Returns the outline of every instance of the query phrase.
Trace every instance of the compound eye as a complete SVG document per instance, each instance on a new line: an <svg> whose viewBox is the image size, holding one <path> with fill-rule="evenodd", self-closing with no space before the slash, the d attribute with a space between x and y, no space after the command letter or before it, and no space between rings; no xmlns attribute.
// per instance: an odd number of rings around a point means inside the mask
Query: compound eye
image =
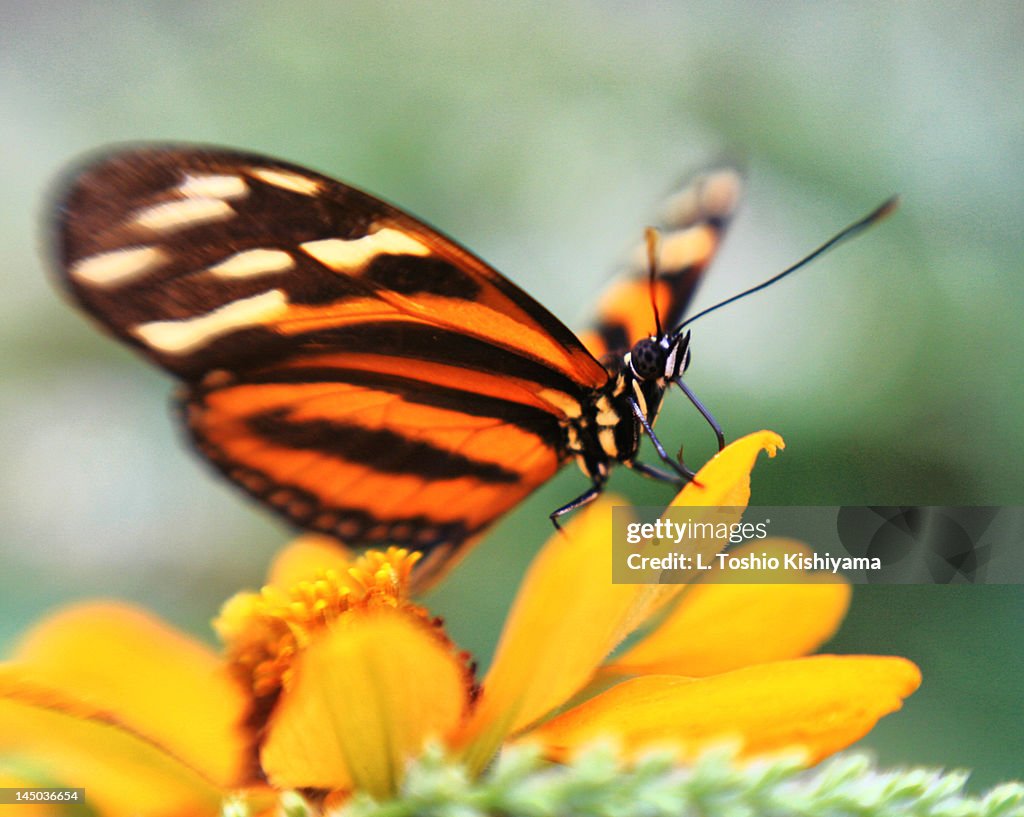
<svg viewBox="0 0 1024 817"><path fill-rule="evenodd" d="M655 340L645 339L638 342L631 351L630 360L633 371L642 380L653 380L664 376L666 361L666 352Z"/></svg>

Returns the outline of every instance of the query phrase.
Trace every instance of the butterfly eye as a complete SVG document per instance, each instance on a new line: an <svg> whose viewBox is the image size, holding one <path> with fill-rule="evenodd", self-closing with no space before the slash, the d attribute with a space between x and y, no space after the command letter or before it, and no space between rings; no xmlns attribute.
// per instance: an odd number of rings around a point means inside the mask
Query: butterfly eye
<svg viewBox="0 0 1024 817"><path fill-rule="evenodd" d="M642 380L652 380L665 376L666 351L656 340L648 338L640 341L634 346L630 354L630 363L634 373Z"/></svg>

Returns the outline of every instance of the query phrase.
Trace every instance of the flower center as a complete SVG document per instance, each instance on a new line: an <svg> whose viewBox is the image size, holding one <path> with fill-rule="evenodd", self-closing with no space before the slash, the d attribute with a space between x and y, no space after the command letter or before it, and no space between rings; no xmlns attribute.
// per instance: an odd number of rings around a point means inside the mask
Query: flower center
<svg viewBox="0 0 1024 817"><path fill-rule="evenodd" d="M401 609L421 620L447 642L447 637L424 609L408 600L411 571L422 554L394 547L384 551L369 551L354 560L345 570L323 569L288 588L269 585L257 592L238 593L226 602L214 624L233 669L258 699L272 695L291 684L293 658L325 627L354 613L381 608Z"/></svg>

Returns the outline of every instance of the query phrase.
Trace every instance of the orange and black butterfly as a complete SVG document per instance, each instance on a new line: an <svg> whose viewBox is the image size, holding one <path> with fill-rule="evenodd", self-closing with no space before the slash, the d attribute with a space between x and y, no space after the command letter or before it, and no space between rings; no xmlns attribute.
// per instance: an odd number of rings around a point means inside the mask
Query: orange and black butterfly
<svg viewBox="0 0 1024 817"><path fill-rule="evenodd" d="M578 338L544 307L469 252L424 223L366 193L300 167L258 155L219 149L156 146L113 152L76 170L59 194L56 247L62 281L80 305L107 328L182 381L179 397L183 419L199 451L235 484L297 525L357 546L395 544L423 551L420 579L442 572L473 539L573 458L591 482L587 491L552 514L553 519L599 495L615 462L655 476L683 482L690 473L655 444L670 474L637 462L641 437L652 430L667 385L680 380L689 362L689 334L676 328L739 200L740 176L727 168L702 175L668 202L656 259L641 252L605 296L595 326ZM648 263L659 271L649 282Z"/></svg>

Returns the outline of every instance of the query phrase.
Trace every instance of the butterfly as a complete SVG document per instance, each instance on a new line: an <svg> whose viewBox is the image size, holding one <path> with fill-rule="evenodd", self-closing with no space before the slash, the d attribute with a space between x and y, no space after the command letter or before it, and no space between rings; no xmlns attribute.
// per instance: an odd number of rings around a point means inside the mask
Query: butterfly
<svg viewBox="0 0 1024 817"><path fill-rule="evenodd" d="M704 173L667 201L658 245L639 252L601 299L594 324L578 337L535 300L456 242L397 208L341 182L283 161L235 150L185 146L145 146L106 153L69 172L57 197L54 244L59 278L76 303L108 330L177 378L181 418L198 451L231 482L296 525L356 546L400 545L423 552L417 579L422 587L442 574L493 522L574 459L590 482L587 491L552 513L553 520L599 495L615 463L680 483L693 475L662 449L652 431L667 386L680 381L690 361L689 333L676 329L740 199L740 176L728 167ZM643 435L651 436L668 473L637 460Z"/></svg>

